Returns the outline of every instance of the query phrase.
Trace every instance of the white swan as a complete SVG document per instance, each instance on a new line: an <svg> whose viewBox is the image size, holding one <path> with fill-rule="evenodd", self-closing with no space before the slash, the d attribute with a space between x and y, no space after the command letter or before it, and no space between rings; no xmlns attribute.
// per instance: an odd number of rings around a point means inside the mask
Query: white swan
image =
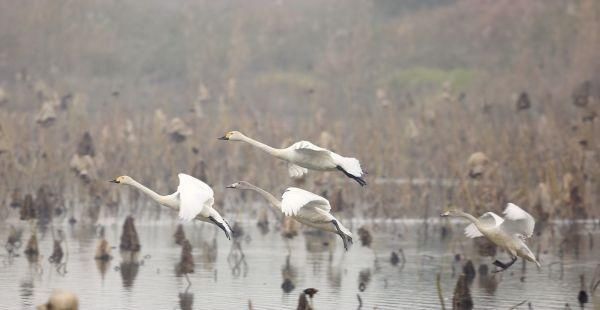
<svg viewBox="0 0 600 310"><path fill-rule="evenodd" d="M473 238L483 236L498 246L505 249L510 255L512 260L507 265L497 260L493 264L501 268L499 271L503 271L512 265L517 260L517 256L535 263L539 267L541 266L535 256L525 243L525 240L533 235L535 221L533 217L515 204L508 203L503 213L505 215L504 219L492 212L487 212L478 218L459 210L452 208L442 213L441 216L457 216L465 218L473 223L465 227L465 233L467 237Z"/></svg>
<svg viewBox="0 0 600 310"><path fill-rule="evenodd" d="M287 188L283 194L281 201L268 192L245 181L239 181L226 187L231 188L245 190L252 190L257 192L263 196L275 209L303 224L325 231L336 233L342 238L345 250L348 250L348 242L352 244L352 233L346 228L330 213L331 207L327 199L305 190L293 187Z"/></svg>
<svg viewBox="0 0 600 310"><path fill-rule="evenodd" d="M178 174L179 180L179 185L177 190L174 194L164 196L160 195L128 176L121 176L109 182L130 185L137 188L162 205L179 211L179 217L184 220L189 221L194 219L215 224L223 230L227 238L230 239L232 230L228 223L217 211L212 208L214 201L214 194L212 189L205 183L191 176L181 173Z"/></svg>
<svg viewBox="0 0 600 310"><path fill-rule="evenodd" d="M286 148L282 149L274 148L246 136L240 132L236 131L230 131L224 136L218 139L222 140L239 141L244 141L254 146L275 157L288 162L288 171L291 178L298 178L307 173L309 169L313 170L328 171L340 170L347 176L355 180L362 186L366 185L365 181L362 177L364 174L361 168L360 163L356 158L344 157L331 151L315 145L307 141L299 141Z"/></svg>

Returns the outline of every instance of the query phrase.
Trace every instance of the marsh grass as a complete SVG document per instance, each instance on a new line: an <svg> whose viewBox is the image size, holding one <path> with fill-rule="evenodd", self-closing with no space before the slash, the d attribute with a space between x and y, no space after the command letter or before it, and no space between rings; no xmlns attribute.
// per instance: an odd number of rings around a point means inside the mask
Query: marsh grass
<svg viewBox="0 0 600 310"><path fill-rule="evenodd" d="M515 202L542 219L598 217L599 170L597 122L600 107L597 55L600 45L597 15L600 5L591 0L572 5L554 1L550 5L497 3L492 11L465 1L416 9L412 14L386 15L394 9L382 2L356 2L350 5L309 1L298 4L305 14L297 20L292 9L261 1L262 11L242 5L223 13L222 4L203 2L184 6L175 31L164 32L173 21L159 16L155 23L146 23L146 13L157 12L161 6L153 1L145 14L128 5L118 12L101 4L81 3L69 7L65 16L81 27L66 34L62 20L51 14L29 15L34 11L58 11L64 3L39 3L11 9L12 14L0 20L6 38L21 38L25 45L9 44L2 46L8 58L19 60L1 66L0 85L4 93L0 110L0 193L6 209L12 192L35 195L39 188L55 195L57 202L46 201L41 205L64 204L63 215L43 213L64 220L71 215L93 223L103 216L145 215L158 218L162 210L135 191L111 186L105 181L126 173L164 194L176 190L177 173L198 171L215 190L217 207L236 215L257 210L240 205L238 194L223 191L226 184L245 179L277 193L295 183L288 178L285 165L246 145L215 140L227 131L236 129L274 146L305 139L359 159L368 173L368 186L362 190L339 173L311 172L300 186L338 201L332 208L348 217L380 218L429 217L448 204L457 205L474 212L489 210L499 212L507 201ZM93 7L125 25L145 24L136 35L142 47L151 46L160 52L139 53L125 46L130 32L116 32L72 17ZM489 169L480 180L469 177L467 160L474 152L483 152L490 160ZM86 181L71 169L70 161L76 153L92 158ZM35 122L44 104L54 106L55 120L42 124ZM50 70L46 60L31 52L44 47L58 68ZM539 188L544 188L545 208L535 208ZM43 24L53 35L40 39L36 31ZM452 185L415 182L419 180L450 180ZM521 93L526 93L530 105L517 105ZM218 11L218 21L209 15Z"/></svg>

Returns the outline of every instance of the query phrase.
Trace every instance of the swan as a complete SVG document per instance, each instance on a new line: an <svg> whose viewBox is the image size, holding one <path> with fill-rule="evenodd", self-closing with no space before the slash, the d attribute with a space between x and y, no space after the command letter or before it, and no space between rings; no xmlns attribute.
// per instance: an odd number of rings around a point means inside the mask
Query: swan
<svg viewBox="0 0 600 310"><path fill-rule="evenodd" d="M348 177L353 179L363 186L368 183L362 178L364 174L361 168L359 160L355 158L345 157L326 149L315 145L307 141L299 141L286 148L280 149L269 146L246 136L238 131L230 131L218 140L243 141L252 145L275 157L288 162L288 171L291 178L300 178L309 171L307 169L323 171L333 171L338 170L344 173Z"/></svg>
<svg viewBox="0 0 600 310"><path fill-rule="evenodd" d="M348 251L348 243L352 244L352 233L345 227L330 213L331 207L328 200L311 192L299 188L291 187L287 188L283 194L281 201L268 192L245 181L240 181L227 186L227 188L246 190L252 190L260 194L277 210L301 223L324 231L336 233L342 238L345 250Z"/></svg>
<svg viewBox="0 0 600 310"><path fill-rule="evenodd" d="M511 261L507 264L501 262L497 260L492 263L502 269L495 271L496 272L503 271L516 262L518 256L526 260L533 262L539 267L542 267L535 256L525 243L525 240L533 235L535 220L531 215L516 205L509 202L503 212L504 219L492 212L487 212L478 218L455 208L451 208L441 214L442 217L451 216L457 216L465 218L472 223L465 228L465 234L467 237L474 238L483 236L498 246L506 250L511 255Z"/></svg>
<svg viewBox="0 0 600 310"><path fill-rule="evenodd" d="M55 290L51 295L48 301L44 304L37 306L36 309L41 310L61 309L64 310L75 310L79 309L79 305L78 298L75 294L69 291L59 290Z"/></svg>
<svg viewBox="0 0 600 310"><path fill-rule="evenodd" d="M194 219L215 224L225 232L226 236L230 241L232 230L229 224L216 210L212 208L214 201L214 194L212 189L205 183L193 177L186 174L178 173L179 185L176 192L170 195L160 195L128 176L120 176L109 182L130 185L140 190L162 205L170 208L179 212L179 218L186 221L190 221Z"/></svg>

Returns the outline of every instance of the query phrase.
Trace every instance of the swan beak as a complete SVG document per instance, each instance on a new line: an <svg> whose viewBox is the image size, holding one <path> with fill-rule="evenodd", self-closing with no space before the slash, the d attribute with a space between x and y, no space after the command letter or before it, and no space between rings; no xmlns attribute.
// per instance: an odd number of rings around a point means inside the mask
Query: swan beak
<svg viewBox="0 0 600 310"><path fill-rule="evenodd" d="M450 212L448 211L446 211L440 214L441 217L446 217L450 215Z"/></svg>
<svg viewBox="0 0 600 310"><path fill-rule="evenodd" d="M114 183L118 183L116 184L121 183L115 179L116 180L109 180L109 182Z"/></svg>
<svg viewBox="0 0 600 310"><path fill-rule="evenodd" d="M218 138L218 140L228 140L230 139L226 136L225 136Z"/></svg>
<svg viewBox="0 0 600 310"><path fill-rule="evenodd" d="M232 185L228 185L228 186L225 187L227 188L234 188L236 187Z"/></svg>

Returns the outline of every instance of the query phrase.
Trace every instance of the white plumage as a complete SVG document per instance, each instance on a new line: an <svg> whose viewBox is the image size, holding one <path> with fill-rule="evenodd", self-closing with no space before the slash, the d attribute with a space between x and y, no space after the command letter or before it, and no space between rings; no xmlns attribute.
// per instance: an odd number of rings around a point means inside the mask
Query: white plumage
<svg viewBox="0 0 600 310"><path fill-rule="evenodd" d="M493 228L500 226L504 220L499 216L492 212L486 212L479 218L480 224L488 227ZM472 223L465 228L465 234L467 237L474 238L483 236L483 234L478 230L476 226Z"/></svg>
<svg viewBox="0 0 600 310"><path fill-rule="evenodd" d="M504 221L501 228L508 233L513 234L518 234L526 238L532 237L534 231L535 223L535 219L531 215L514 204L510 203L509 202L503 213L505 216Z"/></svg>
<svg viewBox="0 0 600 310"><path fill-rule="evenodd" d="M207 184L193 177L186 174L178 173L179 183L177 191L170 195L160 195L128 176L121 176L110 182L121 184L126 184L135 187L145 193L160 204L177 211L181 220L189 221L194 219L214 224L224 231L229 240L231 236L231 228L227 221L212 207L214 203L214 192Z"/></svg>
<svg viewBox="0 0 600 310"><path fill-rule="evenodd" d="M243 141L252 145L260 149L277 158L284 160L288 162L288 172L291 178L299 178L306 174L308 170L331 171L339 170L349 177L355 180L362 186L367 185L363 178L364 173L359 162L356 158L345 157L307 141L299 141L286 148L280 149L274 148L250 138L237 131L233 131L218 139L224 140L239 141Z"/></svg>
<svg viewBox="0 0 600 310"><path fill-rule="evenodd" d="M318 152L325 151L327 151L327 149L322 148L308 141L306 141L302 140L302 141L297 142L288 147L288 148L296 150L310 150Z"/></svg>
<svg viewBox="0 0 600 310"><path fill-rule="evenodd" d="M345 227L330 213L331 207L328 200L320 196L308 191L299 188L291 187L285 190L280 201L268 192L245 181L239 181L226 187L244 190L252 190L262 195L276 210L281 211L284 215L289 216L301 223L321 230L336 233L342 238L346 251L348 248L348 242L352 243L352 233Z"/></svg>
<svg viewBox="0 0 600 310"><path fill-rule="evenodd" d="M529 261L533 262L539 267L540 263L525 242L525 238L530 238L533 234L535 223L534 218L528 213L514 204L509 203L503 213L505 215L504 219L492 212L488 212L477 218L467 213L453 208L441 214L443 216L456 215L467 219L472 223L465 228L465 235L470 238L481 237L485 237L498 246L506 250L510 255L512 259L511 263L505 264L497 260L493 263L504 270L510 266L516 261L517 257L521 257Z"/></svg>
<svg viewBox="0 0 600 310"><path fill-rule="evenodd" d="M291 178L297 179L303 177L308 171L308 169L301 167L292 163L288 162L288 172Z"/></svg>
<svg viewBox="0 0 600 310"><path fill-rule="evenodd" d="M301 209L316 208L323 210L325 212L330 213L331 207L328 200L320 196L302 189L293 187L290 187L283 193L282 198L282 212L287 216L291 216L298 215ZM314 212L312 209L310 212Z"/></svg>
<svg viewBox="0 0 600 310"><path fill-rule="evenodd" d="M330 152L330 156L334 159L333 160L335 164L341 167L348 173L355 176L363 176L364 174L360 165L360 164L359 160L355 158L345 157L339 155L333 152Z"/></svg>
<svg viewBox="0 0 600 310"><path fill-rule="evenodd" d="M190 221L200 215L204 217L209 217L212 206L214 203L214 192L208 185L201 181L186 174L180 173L178 176L180 182L177 191L180 197L179 217L183 220Z"/></svg>

